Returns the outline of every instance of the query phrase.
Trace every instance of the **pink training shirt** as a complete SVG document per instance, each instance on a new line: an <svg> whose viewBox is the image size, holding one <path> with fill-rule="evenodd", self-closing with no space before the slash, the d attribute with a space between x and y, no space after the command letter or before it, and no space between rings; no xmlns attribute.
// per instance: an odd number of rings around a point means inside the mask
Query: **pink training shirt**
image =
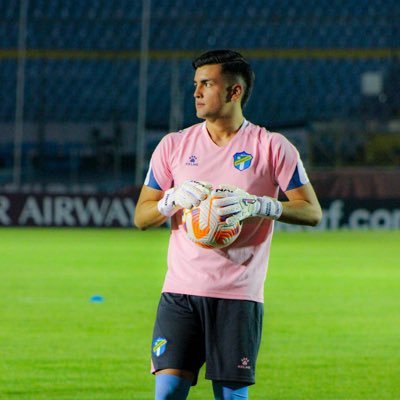
<svg viewBox="0 0 400 400"><path fill-rule="evenodd" d="M189 179L210 182L215 188L220 184L233 184L252 194L277 198L279 189L286 191L296 170L300 167L301 182L298 186L308 181L296 148L281 134L269 132L264 128L245 121L234 137L225 145L221 147L215 144L209 136L205 122L195 125L176 133L170 133L163 138L153 153L145 183L149 187L165 191ZM168 267L162 291L209 297L249 300L263 302L264 288L274 221L262 218L252 218L244 221L242 231L238 239L228 247L221 249L206 249L196 245L187 238L182 226L182 212L178 212L172 217L168 256Z"/></svg>

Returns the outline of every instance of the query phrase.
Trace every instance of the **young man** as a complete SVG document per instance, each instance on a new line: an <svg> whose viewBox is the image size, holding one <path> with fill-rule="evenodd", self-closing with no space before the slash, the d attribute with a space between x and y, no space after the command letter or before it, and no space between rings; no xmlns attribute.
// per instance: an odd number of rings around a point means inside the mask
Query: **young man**
<svg viewBox="0 0 400 400"><path fill-rule="evenodd" d="M191 385L196 385L199 368L206 362L206 378L212 380L215 399L248 399L248 386L255 384L255 365L261 338L263 310L263 294L274 220L295 224L316 225L322 217L320 205L307 176L297 151L282 135L270 132L245 120L241 110L251 94L254 77L250 64L238 53L230 50L214 50L206 53L194 60L194 95L197 117L205 121L163 138L153 154L148 173L137 204L134 222L138 228L144 229L162 224L171 216L171 233L168 256L168 268L157 313L152 344L152 367L156 377L156 400L169 399L186 400ZM231 219L243 221L242 233L234 243L224 249L205 249L191 242L185 235L182 225L182 209L197 206L216 188L223 197L214 202L218 213ZM277 200L279 188L285 192L289 201L281 202Z"/></svg>

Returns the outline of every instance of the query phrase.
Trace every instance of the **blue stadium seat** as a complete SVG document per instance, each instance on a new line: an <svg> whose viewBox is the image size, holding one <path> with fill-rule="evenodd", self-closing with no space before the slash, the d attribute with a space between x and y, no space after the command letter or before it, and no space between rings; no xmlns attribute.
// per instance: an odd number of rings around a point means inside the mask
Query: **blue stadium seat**
<svg viewBox="0 0 400 400"><path fill-rule="evenodd" d="M278 49L397 48L400 42L400 31L396 22L400 20L399 0L372 0L362 7L358 0L349 0L345 2L290 0L257 0L247 3L230 0L223 2L205 0L200 8L195 0L166 0L161 2L153 2L151 7L150 46L152 50L201 50L207 48L232 47L242 49ZM25 118L36 119L42 116L49 119L76 121L110 119L117 113L123 118L135 119L137 112L138 60L57 59L50 54L48 59L29 59L26 65ZM278 124L290 123L296 120L343 115L357 108L361 102L359 81L362 73L369 70L390 70L391 59L263 59L253 60L257 75L257 86L247 112L257 121ZM34 0L29 4L27 49L74 50L136 50L140 49L141 3L128 0L96 0L90 1ZM155 126L167 126L169 117L170 62L151 60L149 71L148 122ZM13 121L15 102L16 64L14 60L2 59L0 65L1 92L0 121ZM17 45L19 9L17 1L3 0L0 4L0 49L15 49ZM185 122L193 122L193 110L191 76L193 72L187 58L179 64L185 101Z"/></svg>

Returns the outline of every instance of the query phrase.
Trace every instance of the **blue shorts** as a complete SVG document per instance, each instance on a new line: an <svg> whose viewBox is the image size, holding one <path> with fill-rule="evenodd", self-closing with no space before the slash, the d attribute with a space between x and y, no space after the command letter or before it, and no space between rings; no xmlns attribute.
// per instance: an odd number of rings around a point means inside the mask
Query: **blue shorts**
<svg viewBox="0 0 400 400"><path fill-rule="evenodd" d="M255 367L262 334L263 304L253 301L212 298L170 293L163 293L160 300L153 334L152 349L152 356L153 372L168 368L187 370L193 372L195 376L192 386L197 383L199 369L206 363L206 379L225 382L235 382L250 385L255 383Z"/></svg>

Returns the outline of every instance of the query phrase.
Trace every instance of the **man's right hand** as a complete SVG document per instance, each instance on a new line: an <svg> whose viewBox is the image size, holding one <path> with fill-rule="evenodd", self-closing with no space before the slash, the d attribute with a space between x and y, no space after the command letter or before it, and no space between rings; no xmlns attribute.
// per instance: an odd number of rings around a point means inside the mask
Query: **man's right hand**
<svg viewBox="0 0 400 400"><path fill-rule="evenodd" d="M201 201L206 199L211 192L212 186L210 183L191 180L187 180L177 187L169 189L165 192L163 198L158 203L158 211L165 216L170 217L178 210L182 208L190 209L199 206Z"/></svg>

